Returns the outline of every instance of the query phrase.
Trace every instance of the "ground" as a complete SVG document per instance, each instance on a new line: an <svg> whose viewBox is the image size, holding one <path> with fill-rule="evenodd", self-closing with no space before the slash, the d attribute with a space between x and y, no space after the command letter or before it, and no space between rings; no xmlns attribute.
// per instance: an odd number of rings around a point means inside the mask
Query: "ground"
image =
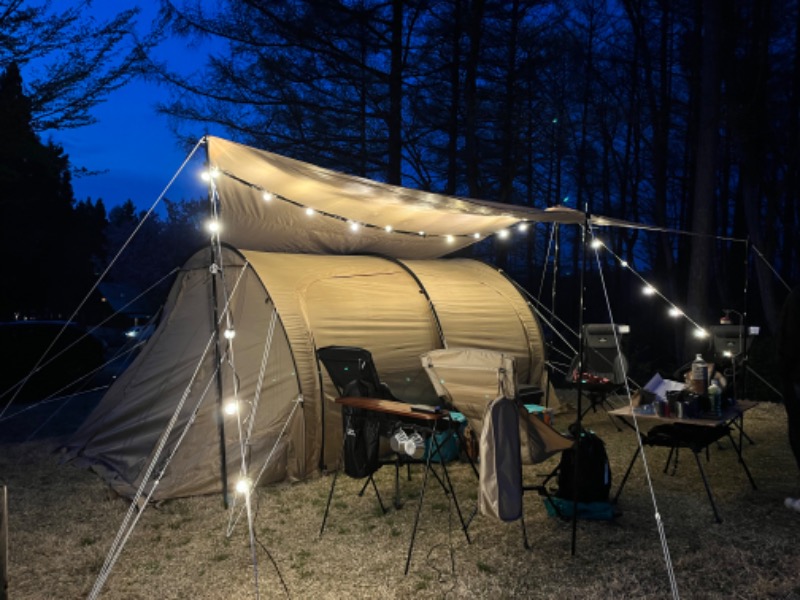
<svg viewBox="0 0 800 600"><path fill-rule="evenodd" d="M782 506L785 495L800 494L800 479L787 446L783 406L765 403L746 413L745 427L755 444L745 442L744 455L759 488L753 491L728 441L711 447L706 466L723 521L716 524L693 459L685 450L675 474L663 473L666 449L646 450L655 495L651 497L641 462L636 465L618 504L620 515L611 522L578 521L572 555L572 524L548 516L538 495L525 495L525 519L532 548L524 550L519 522L503 523L478 515L468 530L472 543L465 541L452 501L430 480L408 576L403 573L421 481L419 470L401 484L405 506L382 515L373 492L358 496L361 482L340 476L324 535L319 536L331 476L259 489L255 509L256 565L255 569L244 513L224 511L219 496L180 499L145 509L98 597L111 599L192 598L521 598L673 598L673 591L683 598L800 598L800 551L797 544L800 516ZM8 487L10 597L15 599L88 598L129 506L92 473L58 462L59 437L44 436L29 442L18 439L0 446L0 479ZM603 411L587 415L587 424L606 442L616 488L636 446L635 434L626 429L619 433ZM468 511L475 505L476 485L467 463L451 463L459 500ZM385 500L392 496L394 472L384 467L375 477ZM532 480L555 465L525 466L525 478ZM557 416L556 427L563 429L575 419L572 411ZM670 587L670 568L676 585Z"/></svg>

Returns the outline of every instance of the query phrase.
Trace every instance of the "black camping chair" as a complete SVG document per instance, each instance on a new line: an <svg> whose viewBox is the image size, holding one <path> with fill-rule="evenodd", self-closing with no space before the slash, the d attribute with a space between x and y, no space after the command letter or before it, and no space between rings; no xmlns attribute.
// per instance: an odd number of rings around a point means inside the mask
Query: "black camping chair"
<svg viewBox="0 0 800 600"><path fill-rule="evenodd" d="M582 390L586 392L589 403L582 411L581 418L591 409L596 412L598 406L608 412L608 408L615 408L608 399L609 395L615 395L626 383L628 363L622 349L624 335L629 332L629 327L625 325L601 324L584 324L583 329L583 343L584 355L582 363L581 373L578 373L580 361L578 354L574 357L567 374L568 383L573 386L580 385ZM621 431L618 423L608 416L617 429Z"/></svg>
<svg viewBox="0 0 800 600"><path fill-rule="evenodd" d="M317 356L325 367L334 385L341 396L355 396L397 400L392 394L388 386L380 380L370 352L364 348L347 346L327 346L317 350Z"/></svg>

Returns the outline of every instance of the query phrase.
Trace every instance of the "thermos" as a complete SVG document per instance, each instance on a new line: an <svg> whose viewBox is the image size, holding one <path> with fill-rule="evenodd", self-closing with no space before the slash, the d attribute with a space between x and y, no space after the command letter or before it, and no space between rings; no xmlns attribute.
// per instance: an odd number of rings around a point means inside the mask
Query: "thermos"
<svg viewBox="0 0 800 600"><path fill-rule="evenodd" d="M695 359L691 364L690 389L696 394L701 395L706 395L708 390L708 367L701 354L697 354Z"/></svg>

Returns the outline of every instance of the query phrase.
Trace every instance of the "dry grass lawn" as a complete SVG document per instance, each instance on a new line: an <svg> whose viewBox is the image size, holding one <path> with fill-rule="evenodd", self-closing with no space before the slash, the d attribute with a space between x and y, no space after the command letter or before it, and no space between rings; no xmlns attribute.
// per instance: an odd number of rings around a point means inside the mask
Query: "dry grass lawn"
<svg viewBox="0 0 800 600"><path fill-rule="evenodd" d="M469 529L473 542L467 545L450 498L430 479L409 574L403 572L421 479L419 470L401 484L405 505L382 516L373 493L357 496L361 482L340 476L325 535L318 537L331 477L258 490L256 523L257 587L245 519L239 522L230 538L225 534L229 517L217 496L176 500L146 510L103 589L102 599L349 598L672 598L672 594L651 500L639 462L618 504L622 515L612 522L578 522L577 553L571 556L571 523L547 516L539 496L526 495L525 518L533 549L523 549L519 523L501 523L479 515ZM800 516L782 506L785 495L800 494L800 478L787 446L783 406L764 403L746 414L745 425L755 444L745 443L745 456L759 489L752 490L728 443L712 446L707 471L724 522L715 523L693 459L684 451L676 475L662 473L666 449L648 449L647 455L679 593L682 598L800 598ZM57 463L57 438L0 446L0 478L9 488L10 599L67 599L87 597L128 506L91 473ZM617 487L633 452L636 439L631 431L618 432L602 412L585 421L606 442ZM466 463L451 464L459 499L468 511L474 506L476 483ZM394 472L386 467L377 473L377 482L387 503L391 503ZM526 480L549 470L546 466L526 467ZM565 429L575 414L560 414L555 425Z"/></svg>

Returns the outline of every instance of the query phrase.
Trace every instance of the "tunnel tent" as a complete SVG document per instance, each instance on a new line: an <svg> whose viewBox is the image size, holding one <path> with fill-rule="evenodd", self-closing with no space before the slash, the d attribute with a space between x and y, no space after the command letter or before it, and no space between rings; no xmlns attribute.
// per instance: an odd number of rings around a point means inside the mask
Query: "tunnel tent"
<svg viewBox="0 0 800 600"><path fill-rule="evenodd" d="M261 483L302 479L339 460L341 427L335 389L316 357L316 349L329 345L359 346L370 350L380 375L399 399L411 402L436 402L436 396L419 362L422 353L448 345L488 348L514 355L521 381L545 386L544 343L537 319L515 285L496 269L472 259L398 259L360 255L311 255L239 250L222 245L220 277L216 278L211 248L198 251L181 270L169 295L159 327L129 368L119 378L66 446L67 458L98 471L121 495L132 496L154 467L158 482L152 501L222 491L221 473L226 473L228 490L239 476L241 464L238 418L248 438L249 473ZM240 411L219 421L220 402L236 396ZM231 340L223 336L226 327L236 332ZM171 457L169 468L161 472L167 456Z"/></svg>

